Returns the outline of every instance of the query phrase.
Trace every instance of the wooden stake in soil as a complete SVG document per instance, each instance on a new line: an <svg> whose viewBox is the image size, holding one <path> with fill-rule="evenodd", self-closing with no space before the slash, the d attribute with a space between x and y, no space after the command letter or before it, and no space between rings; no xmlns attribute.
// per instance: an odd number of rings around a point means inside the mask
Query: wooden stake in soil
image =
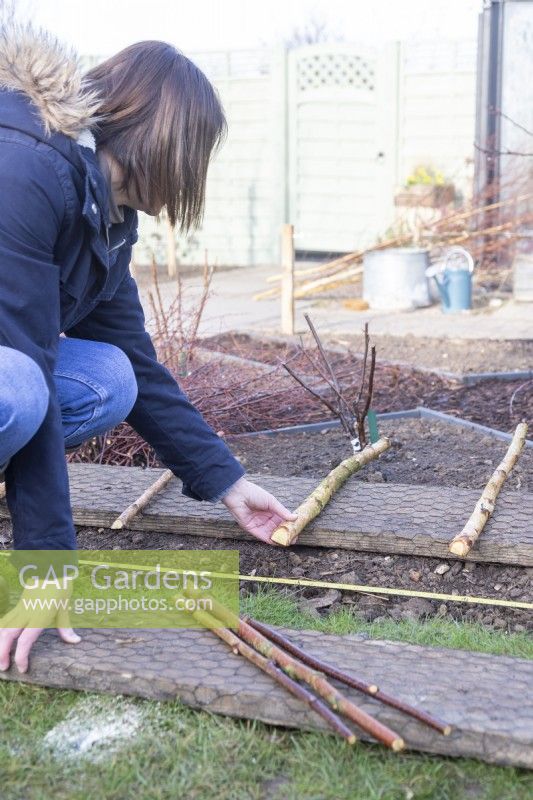
<svg viewBox="0 0 533 800"><path fill-rule="evenodd" d="M353 732L333 710L326 704L305 687L300 684L280 669L273 661L266 658L243 641L211 614L203 611L197 611L192 614L203 626L207 627L221 639L229 645L234 653L242 656L269 675L278 683L299 699L303 701L320 715L336 733L346 740L349 744L353 744L358 740Z"/></svg>
<svg viewBox="0 0 533 800"><path fill-rule="evenodd" d="M325 477L317 487L296 509L297 519L292 522L285 522L276 529L271 536L272 541L280 545L288 546L295 542L298 536L308 523L320 514L335 492L347 481L349 477L390 448L390 440L383 436L374 444L369 444L360 452L344 460Z"/></svg>
<svg viewBox="0 0 533 800"><path fill-rule="evenodd" d="M494 511L496 499L504 483L517 461L524 446L528 428L527 423L523 422L517 426L510 445L502 461L492 475L475 507L474 511L461 532L454 537L449 546L449 551L456 556L465 557L469 552L481 534L486 523Z"/></svg>
<svg viewBox="0 0 533 800"><path fill-rule="evenodd" d="M294 243L293 239L294 229L293 225L285 223L282 227L281 256L283 270L283 274L281 286L281 334L294 335Z"/></svg>
<svg viewBox="0 0 533 800"><path fill-rule="evenodd" d="M118 530L128 526L131 521L150 501L157 493L163 489L173 476L172 470L167 470L130 505L119 516L111 525L111 529Z"/></svg>

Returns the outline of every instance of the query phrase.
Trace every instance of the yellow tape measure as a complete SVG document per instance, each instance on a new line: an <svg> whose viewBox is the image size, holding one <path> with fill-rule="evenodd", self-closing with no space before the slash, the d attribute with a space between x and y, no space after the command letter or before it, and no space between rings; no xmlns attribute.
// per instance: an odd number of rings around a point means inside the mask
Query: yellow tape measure
<svg viewBox="0 0 533 800"><path fill-rule="evenodd" d="M533 610L533 603L464 595L446 594L368 585L351 584L295 578L290 578L250 575L237 575L212 572L207 572L213 577L252 582L339 590L392 596L418 597L430 600L440 600L448 602L455 602L490 605L512 608ZM114 568L132 569L132 564L123 564L114 562L110 566ZM153 569L153 565L143 565L135 564L135 569L149 570ZM87 565L97 565L101 562L81 559L79 563ZM8 556L11 551L0 551L0 556ZM174 569L162 568L160 572L177 571Z"/></svg>
<svg viewBox="0 0 533 800"><path fill-rule="evenodd" d="M429 599L476 604L494 605L512 608L533 609L533 603L517 601L517 602L494 598L489 598L461 595L445 594L393 588L341 583L294 578L276 578L265 576L239 575L239 579L243 581L310 587L377 594L398 596L417 597Z"/></svg>

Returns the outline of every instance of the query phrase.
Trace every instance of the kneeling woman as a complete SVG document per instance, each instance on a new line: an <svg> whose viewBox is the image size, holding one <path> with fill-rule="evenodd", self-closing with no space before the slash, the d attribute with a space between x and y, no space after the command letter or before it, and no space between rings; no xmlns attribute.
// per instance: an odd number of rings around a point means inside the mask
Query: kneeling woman
<svg viewBox="0 0 533 800"><path fill-rule="evenodd" d="M160 460L183 481L183 493L198 500L222 501L243 529L267 543L279 522L295 517L271 495L245 478L243 468L187 398L171 374L159 363L145 324L136 284L129 271L132 246L137 239L137 210L156 216L165 208L171 223L186 231L197 226L202 219L208 163L226 128L218 96L202 72L171 45L153 40L134 44L90 70L82 80L76 58L47 33L12 24L0 31L0 470L4 470L9 510L12 514L15 549L74 549L76 545L64 451L126 420L155 450ZM0 668L7 669L12 642L18 637L14 662L26 670L29 651L40 630L0 630ZM63 628L62 637L72 642L74 633Z"/></svg>

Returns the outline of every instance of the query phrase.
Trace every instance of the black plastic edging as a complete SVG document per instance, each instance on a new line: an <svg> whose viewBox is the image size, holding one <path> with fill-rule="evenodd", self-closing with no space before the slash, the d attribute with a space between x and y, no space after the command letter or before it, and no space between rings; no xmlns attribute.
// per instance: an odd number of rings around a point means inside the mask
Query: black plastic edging
<svg viewBox="0 0 533 800"><path fill-rule="evenodd" d="M289 426L273 429L268 429L238 434L231 434L232 438L250 437L259 436L272 436L284 433L293 434L332 429L340 427L340 420L325 420L324 422L320 422ZM389 419L420 418L420 412L418 408L403 411L385 412L376 414L378 420Z"/></svg>
<svg viewBox="0 0 533 800"><path fill-rule="evenodd" d="M528 371L500 372L468 373L465 373L459 376L460 382L466 385L482 382L494 379L494 380L511 381L523 379L528 380L533 378L533 370Z"/></svg>
<svg viewBox="0 0 533 800"><path fill-rule="evenodd" d="M495 429L438 411L424 407L418 407L413 409L391 412L383 412L376 415L378 420L409 419L433 419L450 424L467 428L503 441L511 441L512 434ZM340 427L340 420L326 420L322 422L311 423L237 434L229 435L233 438L240 438L262 436L275 436L279 434L294 434L333 429ZM526 440L525 447L533 449L533 440Z"/></svg>

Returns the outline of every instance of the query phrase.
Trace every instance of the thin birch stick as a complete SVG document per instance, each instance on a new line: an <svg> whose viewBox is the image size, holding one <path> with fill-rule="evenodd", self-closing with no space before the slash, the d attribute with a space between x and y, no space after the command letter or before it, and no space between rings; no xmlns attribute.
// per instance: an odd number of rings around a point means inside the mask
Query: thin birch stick
<svg viewBox="0 0 533 800"><path fill-rule="evenodd" d="M111 525L111 529L118 530L128 526L131 521L150 501L157 493L163 489L173 476L172 470L167 470L130 505L119 516Z"/></svg>
<svg viewBox="0 0 533 800"><path fill-rule="evenodd" d="M359 266L352 266L329 276L306 282L300 285L294 289L294 298L299 299L306 296L307 293L317 292L330 286L340 281L342 282L351 278L360 276L363 272L363 268ZM276 286L258 293L253 296L253 300L260 300L278 296L281 291L280 286Z"/></svg>
<svg viewBox="0 0 533 800"><path fill-rule="evenodd" d="M297 516L297 520L285 522L276 529L270 537L273 542L286 546L291 545L309 522L319 515L336 491L347 481L349 477L390 448L390 440L383 436L376 443L367 445L362 451L344 460L324 478L314 491L299 505L295 512Z"/></svg>
<svg viewBox="0 0 533 800"><path fill-rule="evenodd" d="M5 498L6 494L6 486L5 482L1 482L3 483L0 483L0 500L2 500Z"/></svg>
<svg viewBox="0 0 533 800"><path fill-rule="evenodd" d="M310 690L298 683L278 667L273 661L266 658L243 641L230 630L224 627L220 621L205 611L196 611L192 614L203 626L207 627L230 647L234 654L242 656L269 675L280 685L309 706L324 719L332 729L350 744L354 744L358 740L353 732L334 711L329 708L327 704L314 695Z"/></svg>
<svg viewBox="0 0 533 800"><path fill-rule="evenodd" d="M461 532L455 536L449 545L449 551L456 556L465 557L469 552L481 534L488 520L494 511L497 497L505 481L516 463L525 444L528 427L526 423L522 422L517 427L505 456L492 475L466 524Z"/></svg>
<svg viewBox="0 0 533 800"><path fill-rule="evenodd" d="M368 684L321 660L316 658L278 632L263 624L251 618L245 617L246 622L291 654L310 666L339 681L350 687L358 690L424 723L445 735L449 735L452 727L447 723L392 696L382 691L376 685Z"/></svg>
<svg viewBox="0 0 533 800"><path fill-rule="evenodd" d="M309 281L299 286L295 290L295 298L300 299L304 297L309 293L316 292L330 287L338 282L357 277L363 274L363 267L359 266L354 266L333 275Z"/></svg>

